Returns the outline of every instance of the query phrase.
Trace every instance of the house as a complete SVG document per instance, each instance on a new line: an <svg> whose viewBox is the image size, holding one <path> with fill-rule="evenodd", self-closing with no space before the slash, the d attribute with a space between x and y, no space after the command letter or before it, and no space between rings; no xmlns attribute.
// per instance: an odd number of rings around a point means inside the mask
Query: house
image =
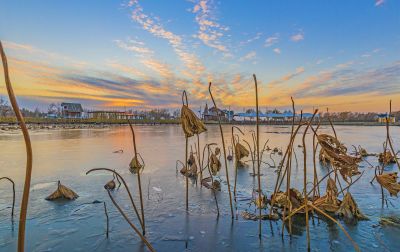
<svg viewBox="0 0 400 252"><path fill-rule="evenodd" d="M203 117L204 121L218 121L220 116L221 121L225 121L229 119L228 118L226 111L221 110L215 107L208 108L208 107L207 103L203 112Z"/></svg>
<svg viewBox="0 0 400 252"><path fill-rule="evenodd" d="M64 118L82 118L83 109L81 104L79 103L61 103L61 116Z"/></svg>
<svg viewBox="0 0 400 252"><path fill-rule="evenodd" d="M389 116L388 113L381 113L383 114L378 114L377 117L377 121L380 123L386 123L388 121L390 123L394 123L396 121L394 116L392 115Z"/></svg>

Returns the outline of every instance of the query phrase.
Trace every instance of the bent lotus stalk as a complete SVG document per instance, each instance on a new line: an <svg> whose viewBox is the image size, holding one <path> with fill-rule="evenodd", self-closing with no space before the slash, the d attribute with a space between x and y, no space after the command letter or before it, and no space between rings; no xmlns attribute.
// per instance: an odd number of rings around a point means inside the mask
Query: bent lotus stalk
<svg viewBox="0 0 400 252"><path fill-rule="evenodd" d="M238 161L239 163L238 157L240 157L240 153L238 156L236 145L239 144L239 138L237 144L235 141L234 133L234 129L236 129L243 135L244 135L243 131L239 128L236 126L232 126L232 132L231 130L232 137L232 141L234 148L232 148L236 151L234 151L235 157L235 174L234 191L234 200L236 204L236 191L237 181L238 165Z"/></svg>
<svg viewBox="0 0 400 252"><path fill-rule="evenodd" d="M18 252L23 252L25 247L25 232L27 211L29 198L31 180L32 168L32 148L29 133L25 123L24 118L19 108L12 86L9 75L7 59L1 41L0 42L0 51L3 64L4 73L6 86L10 102L17 119L22 131L25 143L26 154L27 158L26 163L26 168L25 179L22 198L21 204L19 225L18 232Z"/></svg>
<svg viewBox="0 0 400 252"><path fill-rule="evenodd" d="M109 190L106 190L112 202L117 209L124 218L132 228L138 235L141 239L146 245L151 252L155 251L151 244L148 241L145 236L142 235L139 230L129 219L118 204L117 203L114 198L111 194Z"/></svg>
<svg viewBox="0 0 400 252"><path fill-rule="evenodd" d="M3 180L7 180L12 184L13 194L12 210L11 213L11 220L13 223L14 218L14 214L15 202L15 184L13 180L11 178L7 177L2 177L1 176L0 181Z"/></svg>
<svg viewBox="0 0 400 252"><path fill-rule="evenodd" d="M196 116L194 112L189 109L187 95L186 91L183 91L182 96L181 120L181 125L185 135L185 160L184 164L185 164L186 190L186 211L190 210L188 204L189 200L188 196L189 192L189 187L188 174L186 174L188 171L188 138L194 136L195 134L198 135L206 131L207 130L205 126L201 120Z"/></svg>
<svg viewBox="0 0 400 252"><path fill-rule="evenodd" d="M261 161L260 163L259 138L259 114L258 95L258 89L256 76L254 73L253 76L255 84L256 106L256 144L257 164L257 171L258 191L258 196L260 204L259 211L259 237L261 240L262 231L262 227L261 223L262 219L261 218L262 213L261 202L262 198L261 184L260 171L260 167Z"/></svg>
<svg viewBox="0 0 400 252"><path fill-rule="evenodd" d="M141 212L143 225L143 235L145 235L145 223L144 208L142 192L141 180L140 169L137 173L138 186L139 190L139 195L141 208ZM135 133L132 125L129 119L128 121L132 135L132 138L134 150L134 158L137 159L137 155L138 155L136 146Z"/></svg>
<svg viewBox="0 0 400 252"><path fill-rule="evenodd" d="M305 130L304 131L302 140L303 146L303 166L304 164L303 174L304 198L305 213L306 217L305 219L306 223L307 241L307 245L309 252L310 250L310 243L309 224L308 199L306 195L307 195L307 160L306 147L305 138L308 130L315 116L318 111L318 109L316 109L313 115L307 125Z"/></svg>
<svg viewBox="0 0 400 252"><path fill-rule="evenodd" d="M234 218L234 213L233 209L231 192L230 185L228 168L227 161L226 149L225 144L223 132L221 122L220 114L218 112L218 120L221 137L223 149L224 159L225 169L226 173L226 177L229 195L230 206L231 212L231 216L233 220ZM211 91L211 87L212 83L210 81L209 86L209 93L213 102L215 108L217 108L214 98Z"/></svg>
<svg viewBox="0 0 400 252"><path fill-rule="evenodd" d="M121 175L117 172L114 170L107 168L93 168L86 172L86 175L94 171L107 171L112 173L116 175L117 179L121 179L120 180L124 186L127 191L131 204L134 209L136 215L143 229L143 222L135 204L131 193L125 181ZM108 189L107 191L109 191Z"/></svg>

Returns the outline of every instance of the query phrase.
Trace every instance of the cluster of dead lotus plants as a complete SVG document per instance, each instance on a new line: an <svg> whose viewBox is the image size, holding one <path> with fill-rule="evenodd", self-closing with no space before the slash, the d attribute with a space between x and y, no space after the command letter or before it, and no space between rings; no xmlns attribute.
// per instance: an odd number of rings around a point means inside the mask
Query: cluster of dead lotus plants
<svg viewBox="0 0 400 252"><path fill-rule="evenodd" d="M227 155L220 115L218 113L218 120L221 137L224 167L229 196L231 215L234 218L231 190L227 160L234 160L235 174L235 179L233 191L236 210L237 208L237 180L238 168L246 166L243 158L250 156L253 169L252 175L257 177L257 188L253 189L252 201L259 213L241 212L244 219L259 220L259 238L262 233L262 220L273 220L282 219L282 236L286 226L289 233L292 234L292 218L297 214L305 215L308 248L310 249L309 216L315 214L324 216L338 225L353 244L358 252L358 246L352 239L340 223L331 214L350 220L361 220L368 219L361 212L348 189L364 174L358 170L359 162L365 157L369 155L366 150L360 147L355 149L355 155L349 154L346 147L339 140L329 115L328 118L334 135L318 133L319 122L315 128L314 118L319 110L315 110L313 115L309 120L305 120L301 114L299 122L295 125L295 105L292 98L293 117L290 138L285 152L277 148L272 149L270 156L274 166L262 161L264 152L271 150L265 141L264 147L260 151L259 112L257 78L253 75L255 85L256 111L256 131L251 132L252 144L243 139L248 148L241 143L240 135L244 135L243 131L236 126L232 126L232 147ZM185 138L185 162L177 161L177 165L182 164L181 172L186 178L186 210L189 211L189 177L196 179L200 176L201 185L213 192L218 216L219 208L216 193L221 190L220 181L215 177L221 169L221 151L216 143L205 144L201 154L199 135L207 130L203 123L189 107L186 90L182 95L181 123ZM104 187L110 199L122 216L146 245L150 251L155 251L145 236L145 220L141 181L141 172L146 164L137 150L134 130L130 121L128 120L133 140L134 155L129 165L129 170L137 176L140 204L140 215L129 189L123 177L117 171L107 168L96 168L89 170L86 174L96 171L104 171L112 173L113 179L106 183ZM0 49L8 94L12 106L22 130L25 142L27 155L26 172L20 215L18 235L18 251L24 251L25 226L32 168L32 150L28 131L14 95L9 76L6 56L0 41ZM383 151L378 157L382 165L375 170L375 177L382 189L382 205L384 199L383 188L387 189L391 196L396 196L400 190L400 185L397 181L397 172L384 173L384 167L390 163L396 163L400 167L389 132L389 122L386 121L386 138ZM292 163L293 157L297 160L294 143L301 127L303 128L301 149L303 154L303 187L301 191L291 187ZM124 185L141 228L141 232L118 204L113 195L113 191L121 186L121 182ZM274 190L269 199L262 189L260 168L262 163L277 169L277 176ZM70 201L79 197L75 192L58 181L57 190L46 198L46 200L66 199ZM312 132L313 172L312 183L307 179L307 154L306 135L308 131ZM319 155L319 161L329 169L328 173L319 179L316 167L318 146L320 148ZM15 202L15 183L9 178L4 176L0 180L9 180L13 186L13 200L11 218L13 220ZM189 139L196 135L198 144L188 153ZM272 156L275 152L282 158L277 167ZM210 81L208 90L215 108L218 109L212 93ZM107 209L103 201L107 224L107 238L109 223ZM320 185L326 181L326 187L325 194L321 194ZM203 171L208 172L208 177L203 177ZM269 208L269 214L261 213ZM342 186L341 179L347 184ZM311 191L307 185L312 184ZM287 187L282 189L283 182ZM203 161L207 153L207 161ZM235 128L239 133L235 134Z"/></svg>
<svg viewBox="0 0 400 252"><path fill-rule="evenodd" d="M278 171L274 192L270 198L270 219L277 214L282 217L282 236L286 226L290 235L292 232L292 216L300 214L305 216L307 243L310 250L309 216L315 213L324 216L337 224L353 244L355 249L359 250L357 245L338 221L331 216L333 214L343 217L348 220L362 220L366 218L359 209L354 199L348 189L362 176L358 170L358 164L362 159L357 156L352 156L347 153L347 149L337 138L336 132L330 119L331 124L334 135L322 134L318 134L319 123L314 129L313 122L314 118L318 110L315 110L313 116L307 121L301 116L298 124L295 128L293 117L291 136L286 151L283 156L281 167ZM302 126L304 128L301 147L303 154L303 192L291 187L292 156L295 151L293 146L296 136ZM313 152L313 177L311 182L307 179L307 148L305 139L306 135L309 130L313 132L312 150ZM320 162L328 167L330 172L319 180L316 167L316 155L318 147L320 147ZM327 184L325 194L321 196L320 185L325 179ZM343 188L340 181L339 174L348 185ZM286 179L286 190L281 190L282 184ZM295 108L293 98L292 100L293 114L295 114ZM314 186L310 191L307 187L310 183ZM344 195L342 200L338 199L340 194ZM353 180L355 175L360 175L357 179ZM340 190L337 187L339 184Z"/></svg>
<svg viewBox="0 0 400 252"><path fill-rule="evenodd" d="M398 160L397 153L394 148L390 134L390 127L389 120L386 120L386 137L385 141L383 145L383 152L379 154L378 158L381 165L376 167L375 172L375 176L371 183L373 182L375 178L381 187L381 192L382 206L383 208L385 201L387 206L387 200L385 197L383 187L389 192L390 196L396 196L400 190L400 183L396 181L398 180L397 172L384 173L385 167L391 164L395 163L400 170L400 165ZM388 115L390 118L392 111L391 100L389 106L389 111Z"/></svg>

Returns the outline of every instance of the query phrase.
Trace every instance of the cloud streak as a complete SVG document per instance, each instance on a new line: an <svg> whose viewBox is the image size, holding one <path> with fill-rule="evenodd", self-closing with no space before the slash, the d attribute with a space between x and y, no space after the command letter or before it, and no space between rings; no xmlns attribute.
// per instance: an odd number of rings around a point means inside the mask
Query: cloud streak
<svg viewBox="0 0 400 252"><path fill-rule="evenodd" d="M200 28L195 36L199 39L207 46L227 54L228 50L227 46L222 43L221 40L223 37L225 32L229 30L229 28L218 23L212 15L212 1L208 0L199 0L195 5L192 12L196 14L195 19Z"/></svg>

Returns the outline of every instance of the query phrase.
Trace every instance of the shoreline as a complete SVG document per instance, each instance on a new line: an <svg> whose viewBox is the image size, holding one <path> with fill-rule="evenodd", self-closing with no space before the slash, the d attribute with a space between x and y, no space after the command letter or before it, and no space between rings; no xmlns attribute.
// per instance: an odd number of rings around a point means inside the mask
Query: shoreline
<svg viewBox="0 0 400 252"><path fill-rule="evenodd" d="M58 119L36 118L25 118L29 130L36 130L41 129L45 130L68 129L92 129L107 128L115 126L126 126L128 125L127 121L123 119L117 120L109 119L111 120L87 119ZM145 125L149 126L154 125L180 125L180 119L169 119L167 120L133 120L131 121L133 125ZM20 128L15 118L0 118L0 131L6 131L19 130ZM333 121L334 125L349 126L385 126L385 124L383 123L367 121L362 122L358 121L352 121L348 122L344 121ZM285 122L270 121L266 122L261 122L260 125L281 126L288 126L292 125L292 121ZM255 122L249 121L236 121L232 122L221 122L225 125L255 125ZM218 121L206 121L205 124L210 125L218 125ZM321 120L320 125L329 125L329 122ZM391 123L390 126L400 126L400 121L395 123Z"/></svg>

